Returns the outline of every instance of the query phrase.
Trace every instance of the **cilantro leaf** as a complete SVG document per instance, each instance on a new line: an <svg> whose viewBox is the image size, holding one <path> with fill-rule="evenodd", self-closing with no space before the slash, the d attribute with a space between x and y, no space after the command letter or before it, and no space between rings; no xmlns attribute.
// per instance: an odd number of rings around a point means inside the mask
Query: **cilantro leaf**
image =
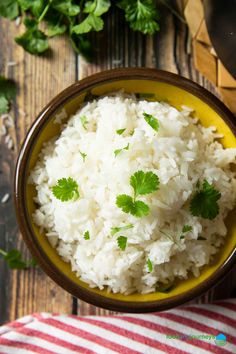
<svg viewBox="0 0 236 354"><path fill-rule="evenodd" d="M84 129L87 130L87 127L86 126L88 123L87 117L83 115L83 116L80 117L81 123Z"/></svg>
<svg viewBox="0 0 236 354"><path fill-rule="evenodd" d="M9 111L9 107L10 101L14 99L16 95L17 90L15 82L2 76L0 76L0 114L5 113L6 113Z"/></svg>
<svg viewBox="0 0 236 354"><path fill-rule="evenodd" d="M89 231L86 231L84 234L84 238L85 240L89 240L90 239L90 235Z"/></svg>
<svg viewBox="0 0 236 354"><path fill-rule="evenodd" d="M48 42L47 37L42 31L38 29L37 25L37 21L29 19L26 18L24 22L27 28L26 32L20 36L15 38L16 43L17 43L21 46L28 52L32 54L40 54L44 52L48 49Z"/></svg>
<svg viewBox="0 0 236 354"><path fill-rule="evenodd" d="M119 248L123 251L126 249L127 241L127 237L123 236L119 236L117 239L117 243Z"/></svg>
<svg viewBox="0 0 236 354"><path fill-rule="evenodd" d="M149 273L151 273L153 270L153 265L152 261L148 258L147 263L147 265Z"/></svg>
<svg viewBox="0 0 236 354"><path fill-rule="evenodd" d="M186 232L192 231L192 226L191 226L187 224L185 224L182 229L182 233L188 233Z"/></svg>
<svg viewBox="0 0 236 354"><path fill-rule="evenodd" d="M126 150L130 149L129 148L129 142L126 147L119 149L118 149L114 151L115 157L123 151Z"/></svg>
<svg viewBox="0 0 236 354"><path fill-rule="evenodd" d="M32 260L28 262L24 260L23 260L21 252L15 249L13 249L8 252L6 252L1 249L0 250L0 254L3 256L7 263L10 269L26 269L30 267L30 266L34 267L37 264L35 260L32 259Z"/></svg>
<svg viewBox="0 0 236 354"><path fill-rule="evenodd" d="M52 188L53 195L58 199L62 201L68 201L72 199L78 199L79 197L78 185L76 181L70 177L68 178L64 178L60 179L57 181L57 185L54 185Z"/></svg>
<svg viewBox="0 0 236 354"><path fill-rule="evenodd" d="M80 151L79 152L83 160L84 163L85 161L85 159L87 156L88 155Z"/></svg>
<svg viewBox="0 0 236 354"><path fill-rule="evenodd" d="M116 205L120 208L121 208L123 212L132 214L133 215L137 217L140 217L148 215L150 209L149 209L148 205L141 201L133 201L133 200L130 196L126 195L118 195L116 199Z"/></svg>
<svg viewBox="0 0 236 354"><path fill-rule="evenodd" d="M111 235L113 236L117 233L121 231L123 231L133 228L133 224L129 224L124 226L118 227L112 227L111 230Z"/></svg>
<svg viewBox="0 0 236 354"><path fill-rule="evenodd" d="M124 129L120 129L116 130L116 132L118 135L122 135L123 133L126 129L125 127Z"/></svg>
<svg viewBox="0 0 236 354"><path fill-rule="evenodd" d="M111 2L108 0L94 0L92 1L87 1L85 4L84 12L87 13L92 13L96 16L100 16L107 12L109 9L111 5Z"/></svg>
<svg viewBox="0 0 236 354"><path fill-rule="evenodd" d="M9 110L9 102L6 98L5 96L0 95L0 114L5 113L7 113Z"/></svg>
<svg viewBox="0 0 236 354"><path fill-rule="evenodd" d="M52 13L51 11L51 15L46 17L45 19L46 25L46 32L47 36L52 37L65 33L67 29L67 27L63 22L63 15L56 16L55 13L52 17Z"/></svg>
<svg viewBox="0 0 236 354"><path fill-rule="evenodd" d="M91 30L98 31L102 30L104 25L104 24L103 20L99 17L98 17L93 14L89 14L81 23L73 27L72 28L72 32L76 33L77 35L87 33L91 31Z"/></svg>
<svg viewBox="0 0 236 354"><path fill-rule="evenodd" d="M155 4L153 0L123 0L117 4L118 6L125 11L125 17L131 28L135 31L139 31L145 34L153 34L159 30L159 25L157 21L159 20L159 14Z"/></svg>
<svg viewBox="0 0 236 354"><path fill-rule="evenodd" d="M136 171L130 178L130 185L133 187L135 196L148 194L158 190L159 188L159 179L157 175L152 172L150 172Z"/></svg>
<svg viewBox="0 0 236 354"><path fill-rule="evenodd" d="M146 122L157 132L158 132L159 128L159 124L158 119L153 116L154 115L148 114L144 112L143 115Z"/></svg>
<svg viewBox="0 0 236 354"><path fill-rule="evenodd" d="M200 216L205 219L209 219L211 220L215 218L218 214L219 212L219 206L217 202L220 198L221 197L221 193L215 189L213 185L208 183L208 181L204 180L201 190L196 192L193 197L190 203L190 210L193 216Z"/></svg>
<svg viewBox="0 0 236 354"><path fill-rule="evenodd" d="M78 15L80 12L80 6L76 4L74 4L72 0L53 0L51 5L54 9L63 14L69 17L73 17Z"/></svg>
<svg viewBox="0 0 236 354"><path fill-rule="evenodd" d="M22 10L25 11L30 10L35 17L39 18L42 13L43 13L44 9L47 5L45 2L45 0L33 0L35 1L29 0L18 0L19 5L20 5Z"/></svg>
<svg viewBox="0 0 236 354"><path fill-rule="evenodd" d="M17 0L1 0L0 5L0 15L4 17L8 18L11 20L15 19L18 15L19 13L19 9L18 5Z"/></svg>

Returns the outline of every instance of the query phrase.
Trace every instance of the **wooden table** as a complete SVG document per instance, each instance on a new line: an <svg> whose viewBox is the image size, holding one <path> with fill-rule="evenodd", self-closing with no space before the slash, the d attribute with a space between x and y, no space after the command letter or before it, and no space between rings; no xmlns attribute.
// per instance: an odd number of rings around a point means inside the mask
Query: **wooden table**
<svg viewBox="0 0 236 354"><path fill-rule="evenodd" d="M10 133L14 141L14 150L9 150L5 143L1 140L0 161L0 201L4 194L9 192L11 196L8 202L0 205L0 248L6 249L17 248L21 250L26 257L31 258L19 233L15 218L12 187L13 176L16 158L21 144L29 127L39 112L47 102L63 89L77 80L99 71L116 67L129 66L142 66L156 68L174 72L198 82L209 90L214 92L214 87L195 71L192 62L191 49L187 27L162 8L161 32L153 37L145 37L129 30L120 14L119 9L114 9L112 15L107 18L104 33L92 36L93 45L99 47L93 63L89 64L82 58L74 53L67 38L63 37L57 38L50 41L52 50L47 57L37 57L27 54L22 48L15 44L13 38L23 30L23 26L17 27L15 23L0 19L0 72L4 75L14 79L18 84L18 93L16 101L12 106L11 114L14 119L14 127L10 128ZM30 313L39 311L81 314L104 314L109 312L76 299L58 286L39 268L22 271L10 271L1 258L0 263L0 324L5 322ZM236 273L234 269L223 282L198 300L202 302L233 296ZM16 62L15 66L9 66L9 62Z"/></svg>

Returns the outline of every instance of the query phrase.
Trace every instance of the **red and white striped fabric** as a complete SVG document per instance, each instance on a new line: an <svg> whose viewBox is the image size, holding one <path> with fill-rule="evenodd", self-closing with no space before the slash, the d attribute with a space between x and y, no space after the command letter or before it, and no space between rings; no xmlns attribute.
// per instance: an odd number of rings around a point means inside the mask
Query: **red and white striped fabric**
<svg viewBox="0 0 236 354"><path fill-rule="evenodd" d="M130 354L145 353L149 354L156 353L172 353L177 354L188 353L201 354L218 353L223 354L236 353L236 298L211 304L190 305L159 313L135 315L131 314L111 316L79 316L50 314L44 313L27 316L16 321L0 327L0 353L21 354L37 353L50 354L98 353L102 354L119 353ZM226 339L223 346L212 337L220 333L224 334ZM209 335L209 339L191 338L187 336L200 336ZM179 338L167 338L174 335Z"/></svg>

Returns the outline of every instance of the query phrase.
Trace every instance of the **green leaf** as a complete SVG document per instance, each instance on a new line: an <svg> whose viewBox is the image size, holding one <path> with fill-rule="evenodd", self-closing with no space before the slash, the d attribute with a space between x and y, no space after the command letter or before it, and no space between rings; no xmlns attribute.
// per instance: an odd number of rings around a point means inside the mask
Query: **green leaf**
<svg viewBox="0 0 236 354"><path fill-rule="evenodd" d="M42 13L47 5L47 2L49 1L41 0L18 0L19 5L20 5L22 10L25 11L30 10L35 17L38 18L39 18Z"/></svg>
<svg viewBox="0 0 236 354"><path fill-rule="evenodd" d="M79 152L83 160L84 163L85 161L85 160L87 156L88 155L80 151Z"/></svg>
<svg viewBox="0 0 236 354"><path fill-rule="evenodd" d="M118 6L125 11L125 17L131 28L136 31L136 30L141 32L145 34L153 34L159 30L159 25L157 21L159 20L159 14L154 1L152 0L123 0L117 4Z"/></svg>
<svg viewBox="0 0 236 354"><path fill-rule="evenodd" d="M70 31L70 38L72 46L76 53L79 54L83 55L83 56L87 61L91 62L93 57L93 50L92 45L89 39L85 37L85 35L81 36L83 35L78 36L74 33L72 32L72 28Z"/></svg>
<svg viewBox="0 0 236 354"><path fill-rule="evenodd" d="M17 0L1 0L0 3L0 16L2 16L10 19L11 21L19 15L19 9L18 5Z"/></svg>
<svg viewBox="0 0 236 354"><path fill-rule="evenodd" d="M133 201L133 200L130 196L126 195L118 195L116 199L116 205L120 208L121 208L123 212L132 214L133 215L137 217L147 216L150 210L148 206L148 205L141 201Z"/></svg>
<svg viewBox="0 0 236 354"><path fill-rule="evenodd" d="M125 127L124 129L120 129L116 130L116 132L118 135L122 135L123 133L126 129Z"/></svg>
<svg viewBox="0 0 236 354"><path fill-rule="evenodd" d="M83 116L80 117L80 120L82 125L85 130L87 130L87 127L86 126L88 123L87 117L83 115Z"/></svg>
<svg viewBox="0 0 236 354"><path fill-rule="evenodd" d="M85 240L89 240L90 239L90 235L89 231L86 231L84 234L84 238Z"/></svg>
<svg viewBox="0 0 236 354"><path fill-rule="evenodd" d="M103 20L99 17L98 17L93 14L89 14L81 23L77 25L72 28L72 32L76 33L77 35L87 33L91 31L91 30L98 31L102 30L104 25L104 24Z"/></svg>
<svg viewBox="0 0 236 354"><path fill-rule="evenodd" d="M52 189L53 195L58 199L62 201L68 201L73 199L75 200L79 198L79 196L78 185L76 181L70 177L68 178L64 178L60 179L57 181L57 185L53 186Z"/></svg>
<svg viewBox="0 0 236 354"><path fill-rule="evenodd" d="M24 260L23 260L21 252L15 249L13 249L8 252L6 252L1 249L0 250L0 254L3 256L9 267L9 268L14 269L26 269L30 267L30 266L34 267L36 264L35 260L32 259L32 260L28 262Z"/></svg>
<svg viewBox="0 0 236 354"><path fill-rule="evenodd" d="M143 115L146 122L157 132L158 132L159 128L159 123L157 118L156 118L152 115L148 114L144 112Z"/></svg>
<svg viewBox="0 0 236 354"><path fill-rule="evenodd" d="M221 197L221 193L215 189L213 185L209 184L207 180L204 180L203 185L201 190L196 192L192 199L190 203L190 210L193 216L200 216L205 219L209 219L212 220L218 215L219 211L219 206L217 202L220 198Z"/></svg>
<svg viewBox="0 0 236 354"><path fill-rule="evenodd" d="M192 226L191 226L187 224L185 224L182 229L182 233L188 233L186 232L192 231Z"/></svg>
<svg viewBox="0 0 236 354"><path fill-rule="evenodd" d="M48 50L48 43L47 36L41 31L37 28L37 20L25 19L24 23L26 24L27 30L25 33L20 36L15 38L16 43L17 43L21 46L28 52L32 54L36 54L38 55Z"/></svg>
<svg viewBox="0 0 236 354"><path fill-rule="evenodd" d="M46 35L50 37L56 36L62 34L66 32L67 28L67 27L63 22L63 15L55 16L55 14L52 18L52 16L49 17L48 15L45 19L45 21L47 26L46 31Z"/></svg>
<svg viewBox="0 0 236 354"><path fill-rule="evenodd" d="M138 171L135 173L130 178L130 185L133 187L135 196L148 194L158 190L159 188L159 184L160 184L158 176L152 172L148 172Z"/></svg>
<svg viewBox="0 0 236 354"><path fill-rule="evenodd" d="M198 236L197 240L205 240L207 239L201 236Z"/></svg>
<svg viewBox="0 0 236 354"><path fill-rule="evenodd" d="M80 6L76 4L74 4L72 0L53 0L52 5L51 5L54 9L63 14L69 17L73 17L78 15L80 12Z"/></svg>
<svg viewBox="0 0 236 354"><path fill-rule="evenodd" d="M111 235L113 236L117 233L121 231L123 231L133 228L133 224L129 224L124 226L118 227L112 227L111 230Z"/></svg>
<svg viewBox="0 0 236 354"><path fill-rule="evenodd" d="M87 13L92 13L96 16L100 16L108 11L111 5L111 2L108 0L96 0L92 1L87 1L85 4L84 12Z"/></svg>
<svg viewBox="0 0 236 354"><path fill-rule="evenodd" d="M9 110L9 102L6 98L5 96L0 95L0 114L7 113Z"/></svg>
<svg viewBox="0 0 236 354"><path fill-rule="evenodd" d="M147 263L147 265L149 273L151 273L153 270L153 265L152 261L148 258Z"/></svg>
<svg viewBox="0 0 236 354"><path fill-rule="evenodd" d="M0 76L0 114L5 113L6 113L9 111L9 107L10 101L14 99L16 95L17 91L17 88L15 82L2 76Z"/></svg>
<svg viewBox="0 0 236 354"><path fill-rule="evenodd" d="M129 148L129 142L126 147L119 149L118 149L114 151L115 157L118 157L116 156L122 152L122 151L130 149Z"/></svg>
<svg viewBox="0 0 236 354"><path fill-rule="evenodd" d="M117 239L117 243L119 248L123 251L126 249L127 241L127 237L123 236L119 236Z"/></svg>

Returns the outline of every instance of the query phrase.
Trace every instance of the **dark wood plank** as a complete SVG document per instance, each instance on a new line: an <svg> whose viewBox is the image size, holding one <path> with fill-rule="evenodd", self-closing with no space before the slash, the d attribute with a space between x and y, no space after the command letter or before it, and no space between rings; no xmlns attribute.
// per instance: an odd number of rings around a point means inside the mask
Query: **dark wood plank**
<svg viewBox="0 0 236 354"><path fill-rule="evenodd" d="M14 38L23 28L17 28L14 22L1 19L0 24L1 49L0 56L1 73L14 79L18 84L19 91L16 102L12 109L11 114L14 119L14 127L9 130L14 142L14 150L8 150L6 144L2 141L0 169L3 173L0 176L0 197L10 191L11 197L7 203L0 205L1 211L0 246L7 250L14 248L21 249L25 257L30 257L25 245L20 236L16 224L12 197L12 182L16 157L21 143L24 138L29 127L43 106L53 97L64 88L75 81L76 58L66 38L62 37L51 40L52 50L47 57L36 57L28 54L14 42ZM59 287L38 268L25 271L10 271L1 259L0 264L0 323L31 313L41 311L71 313L73 305L72 297ZM11 61L17 62L15 66L6 66Z"/></svg>

